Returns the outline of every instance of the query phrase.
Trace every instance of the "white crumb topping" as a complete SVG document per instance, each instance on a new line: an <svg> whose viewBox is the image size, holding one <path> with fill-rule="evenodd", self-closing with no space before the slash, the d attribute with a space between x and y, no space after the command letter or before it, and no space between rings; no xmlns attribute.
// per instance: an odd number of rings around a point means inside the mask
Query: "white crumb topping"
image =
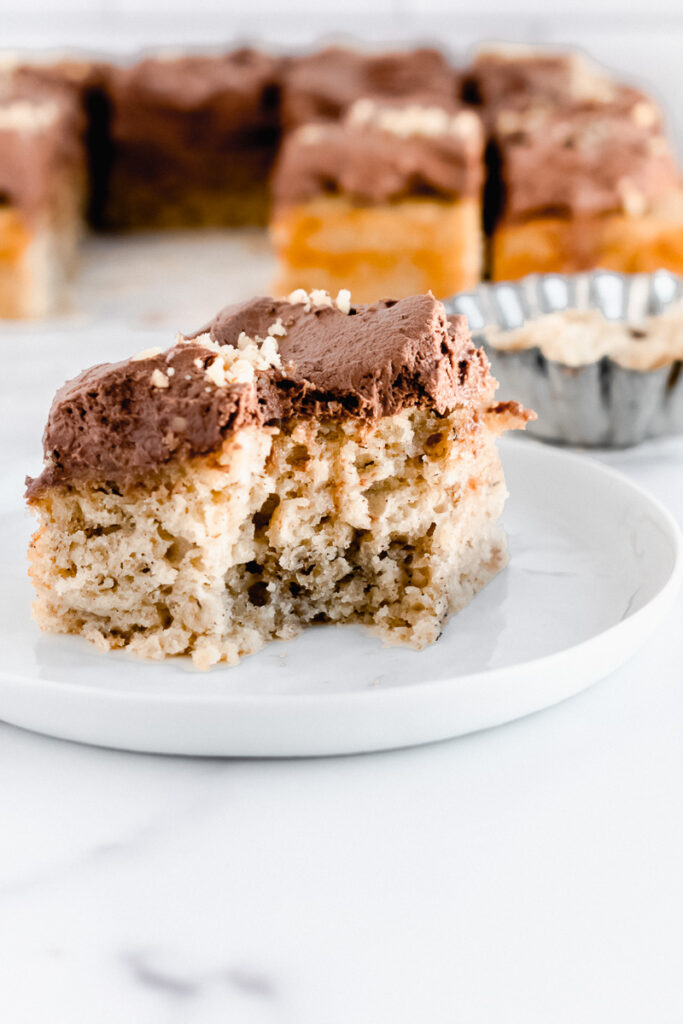
<svg viewBox="0 0 683 1024"><path fill-rule="evenodd" d="M644 215L647 209L647 201L646 197L633 183L629 178L624 177L618 180L617 185L617 191L621 200L622 207L625 213L631 217L640 217Z"/></svg>
<svg viewBox="0 0 683 1024"><path fill-rule="evenodd" d="M40 101L17 100L0 106L0 130L15 130L28 133L35 133L47 127L55 121L59 113L59 104L54 101Z"/></svg>
<svg viewBox="0 0 683 1024"><path fill-rule="evenodd" d="M340 312L346 315L350 314L351 304L351 292L347 289L342 289L337 293L336 305Z"/></svg>
<svg viewBox="0 0 683 1024"><path fill-rule="evenodd" d="M319 124L305 124L296 130L296 137L298 142L306 145L319 143L325 138L326 132L326 126Z"/></svg>
<svg viewBox="0 0 683 1024"><path fill-rule="evenodd" d="M439 106L428 106L412 103L401 106L386 106L364 97L354 103L347 114L347 122L352 125L372 127L384 132L404 138L415 137L426 137L430 138L450 135L468 139L478 139L481 135L481 122L474 112L466 110L453 113Z"/></svg>
<svg viewBox="0 0 683 1024"><path fill-rule="evenodd" d="M268 335L273 336L286 336L286 330L280 317L268 329Z"/></svg>
<svg viewBox="0 0 683 1024"><path fill-rule="evenodd" d="M503 135L511 135L523 131L529 127L532 122L532 118L537 114L533 107L531 112L527 111L504 110L499 112L496 117L496 128L499 133Z"/></svg>
<svg viewBox="0 0 683 1024"><path fill-rule="evenodd" d="M582 54L574 53L568 57L570 75L569 84L570 95L572 99L607 103L614 100L616 93L615 83L603 69Z"/></svg>
<svg viewBox="0 0 683 1024"><path fill-rule="evenodd" d="M526 61L543 57L556 57L562 55L555 51L543 50L532 44L506 42L508 43L488 43L478 49L477 58L482 59L493 58L509 62Z"/></svg>
<svg viewBox="0 0 683 1024"><path fill-rule="evenodd" d="M655 105L642 99L634 105L631 111L631 118L637 125L644 128L653 127L656 125L659 119L659 113Z"/></svg>
<svg viewBox="0 0 683 1024"><path fill-rule="evenodd" d="M166 372L167 376L170 377L174 376L175 372L175 368L171 366L169 366Z"/></svg>
<svg viewBox="0 0 683 1024"><path fill-rule="evenodd" d="M164 389L169 387L169 380L165 373L164 373L156 367L151 376L150 381L153 387Z"/></svg>
<svg viewBox="0 0 683 1024"><path fill-rule="evenodd" d="M140 361L155 357L163 353L162 347L156 346L141 350L135 355L131 357L131 361Z"/></svg>
<svg viewBox="0 0 683 1024"><path fill-rule="evenodd" d="M238 337L236 345L220 345L207 334L194 339L195 342L216 353L216 357L205 370L205 377L217 387L224 387L234 383L250 383L254 381L257 371L265 371L272 367L281 368L281 362L278 345L275 335L287 333L279 320L269 327L267 338L251 337L242 331Z"/></svg>
<svg viewBox="0 0 683 1024"><path fill-rule="evenodd" d="M304 311L309 312L315 308L336 308L344 314L349 314L351 307L351 295L349 290L341 289L334 300L327 291L322 289L315 289L309 292L301 288L292 291L285 300L291 304L300 304L304 306Z"/></svg>

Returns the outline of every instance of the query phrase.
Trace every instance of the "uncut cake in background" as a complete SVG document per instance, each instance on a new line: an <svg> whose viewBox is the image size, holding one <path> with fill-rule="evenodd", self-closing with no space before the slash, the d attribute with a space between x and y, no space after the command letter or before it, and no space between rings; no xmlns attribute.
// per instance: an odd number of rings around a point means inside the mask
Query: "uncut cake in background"
<svg viewBox="0 0 683 1024"><path fill-rule="evenodd" d="M85 123L79 101L68 86L48 83L28 75L15 74L13 69L4 69L0 75L0 317L13 318L41 317L56 311L64 302L66 284L74 270L78 243L83 230L87 193Z"/></svg>
<svg viewBox="0 0 683 1024"><path fill-rule="evenodd" d="M481 123L475 112L455 106L393 101L367 97L357 100L339 121L305 124L285 137L274 175L271 232L279 267L275 290L286 293L295 287L323 288L333 292L346 284L360 301L373 301L384 295L401 297L430 290L440 298L474 287L481 277L483 251L481 194L483 183L484 138Z"/></svg>
<svg viewBox="0 0 683 1024"><path fill-rule="evenodd" d="M218 55L153 55L127 67L110 67L107 85L111 160L103 221L108 228L198 227L266 224L268 211L268 179L279 141L278 90L283 61L249 48Z"/></svg>
<svg viewBox="0 0 683 1024"><path fill-rule="evenodd" d="M275 638L289 638L311 623L362 623L388 642L421 647L437 639L448 616L460 610L506 563L505 537L498 521L507 494L495 441L503 431L524 426L530 414L514 403L495 404L495 386L485 355L473 345L464 316L450 318L431 294L353 306L348 293L298 292L283 300L259 298L225 309L208 327L165 351L149 349L124 362L93 367L65 385L55 396L44 436L45 469L28 484L28 501L41 522L29 548L30 572L37 594L33 612L40 627L50 632L80 634L104 650L121 648L152 659L189 653L199 667L235 662Z"/></svg>
<svg viewBox="0 0 683 1024"><path fill-rule="evenodd" d="M575 53L488 46L464 69L456 69L438 49L373 52L328 46L308 55L275 56L251 47L200 54L161 53L122 63L80 56L36 61L15 54L7 63L0 54L0 316L42 316L64 305L84 210L90 227L109 230L271 225L281 271L279 289L352 286L358 300L433 290L440 297L473 287L480 277L515 278L527 273L608 267L620 270L682 269L683 215L679 175L656 103Z"/></svg>

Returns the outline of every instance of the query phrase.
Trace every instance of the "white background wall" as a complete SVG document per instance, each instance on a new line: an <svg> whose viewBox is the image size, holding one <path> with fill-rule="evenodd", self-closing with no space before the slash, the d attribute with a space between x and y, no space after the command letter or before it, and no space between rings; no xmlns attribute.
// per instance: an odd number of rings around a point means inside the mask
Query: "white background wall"
<svg viewBox="0 0 683 1024"><path fill-rule="evenodd" d="M105 0L0 0L0 47L46 47L72 45L122 51L155 44L215 44L246 38L285 48L306 46L327 35L344 35L378 43L408 40L437 41L462 58L477 41L494 39L579 46L624 75L651 88L666 105L680 145L683 150L683 0L472 0L468 3L445 0L346 0L342 3L325 0Z"/></svg>

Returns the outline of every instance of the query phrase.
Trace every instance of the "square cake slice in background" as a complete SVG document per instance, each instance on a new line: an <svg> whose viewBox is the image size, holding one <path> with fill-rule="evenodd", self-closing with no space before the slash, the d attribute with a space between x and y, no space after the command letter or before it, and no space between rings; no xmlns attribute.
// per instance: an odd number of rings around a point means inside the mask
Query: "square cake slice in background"
<svg viewBox="0 0 683 1024"><path fill-rule="evenodd" d="M87 188L83 114L77 98L69 88L8 72L0 76L0 317L16 318L45 316L63 307L66 301L67 284L75 268L78 243L82 234Z"/></svg>
<svg viewBox="0 0 683 1024"><path fill-rule="evenodd" d="M354 103L341 122L309 124L286 136L274 173L271 231L280 268L275 290L284 293L298 287L335 290L347 286L360 301L372 302L384 295L402 297L431 290L439 299L473 287L480 279L482 264L481 194L483 182L484 138L478 114L466 109L364 98Z"/></svg>
<svg viewBox="0 0 683 1024"><path fill-rule="evenodd" d="M28 501L41 521L30 547L30 573L37 592L33 615L43 630L80 634L104 649L122 648L153 659L189 653L200 667L237 661L274 638L290 638L310 623L362 623L389 642L421 647L437 639L448 616L462 608L506 563L506 545L499 519L507 493L495 441L503 431L523 426L531 414L514 404L494 404L495 385L484 353L473 346L464 316L448 319L443 305L428 294L356 307L344 292L334 302L323 292L293 294L288 300L260 298L224 310L206 329L166 350L144 351L126 362L89 368L57 392L45 432L45 469L28 484Z"/></svg>
<svg viewBox="0 0 683 1024"><path fill-rule="evenodd" d="M104 213L105 226L116 228L170 228L267 224L268 180L279 140L278 91L282 60L252 49L245 48L219 55L161 54L148 57L129 66L109 68L107 87L110 111L111 162Z"/></svg>
<svg viewBox="0 0 683 1024"><path fill-rule="evenodd" d="M649 272L662 268L683 273L683 192L674 156L663 131L660 110L636 90L623 88L610 103L578 103L557 107L541 105L498 111L493 135L499 156L502 204L493 232L491 255L491 276L495 280L518 279L530 273L574 272L601 267L628 273Z"/></svg>

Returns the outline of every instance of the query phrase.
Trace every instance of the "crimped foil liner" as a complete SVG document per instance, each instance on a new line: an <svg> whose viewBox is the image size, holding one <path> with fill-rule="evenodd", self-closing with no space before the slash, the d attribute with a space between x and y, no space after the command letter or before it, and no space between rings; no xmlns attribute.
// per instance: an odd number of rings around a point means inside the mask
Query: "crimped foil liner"
<svg viewBox="0 0 683 1024"><path fill-rule="evenodd" d="M488 342L485 331L494 325L509 331L548 313L572 309L598 308L607 319L636 323L683 299L683 280L664 270L649 274L626 275L605 270L569 275L531 275L518 282L482 283L474 292L460 293L444 303L449 312L466 314L475 342L485 349L500 385L497 400L515 400L536 411L538 419L528 425L526 432L546 441L590 447L627 447L657 436L683 432L683 374L680 360L653 371L628 370L608 357L577 368L546 358L538 347L515 351L500 351Z"/></svg>

